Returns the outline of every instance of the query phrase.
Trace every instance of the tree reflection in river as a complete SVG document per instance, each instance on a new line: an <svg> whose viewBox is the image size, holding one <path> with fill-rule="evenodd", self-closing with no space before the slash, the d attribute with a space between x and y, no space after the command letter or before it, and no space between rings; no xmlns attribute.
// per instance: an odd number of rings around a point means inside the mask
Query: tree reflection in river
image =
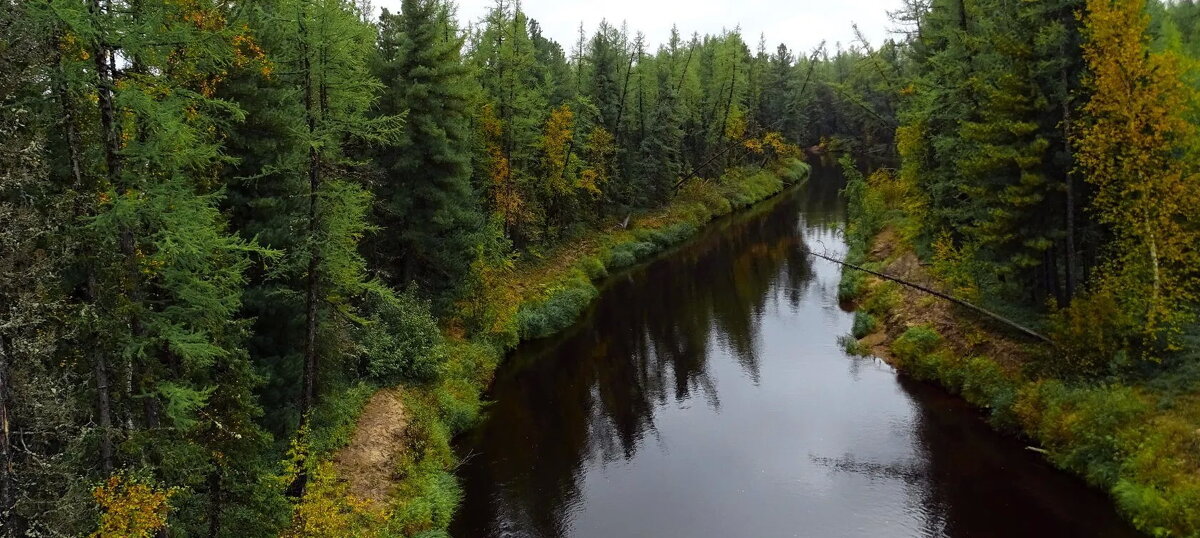
<svg viewBox="0 0 1200 538"><path fill-rule="evenodd" d="M838 186L815 187L808 189L822 196L806 197L793 192L709 227L701 237L653 263L615 277L585 319L563 336L524 345L509 360L495 384L489 414L504 420L488 420L465 444L471 456L486 461L467 465L467 481L484 481L499 486L489 492L494 498L479 502L469 497L476 493L468 486L468 509L495 511L489 515L471 514L471 520L488 520L499 526L491 531L498 535L520 528L539 536L565 536L564 517L579 500L579 469L587 464L616 462L633 457L647 436L654 437L654 413L670 400L680 403L698 397L716 411L721 406L717 388L707 369L711 350L716 344L733 356L752 382L759 382L757 325L778 287L792 309L798 308L813 274L797 226L803 203L827 204L836 199Z"/></svg>
<svg viewBox="0 0 1200 538"><path fill-rule="evenodd" d="M1102 497L1040 461L1036 455L990 431L974 412L943 392L899 377L879 361L845 357L835 339L849 330L851 317L836 304L837 268L823 262L814 266L806 248L844 251L838 175L818 173L806 189L794 190L745 214L716 223L695 241L649 265L615 277L585 319L560 337L521 346L498 373L487 420L459 444L468 459L462 470L465 499L452 531L460 537L757 536L1131 536Z"/></svg>

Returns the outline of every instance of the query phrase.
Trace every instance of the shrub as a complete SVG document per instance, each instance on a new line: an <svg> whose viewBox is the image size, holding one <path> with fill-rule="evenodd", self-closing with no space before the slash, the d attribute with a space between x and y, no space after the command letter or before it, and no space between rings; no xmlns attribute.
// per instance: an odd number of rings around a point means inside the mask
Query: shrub
<svg viewBox="0 0 1200 538"><path fill-rule="evenodd" d="M852 334L856 339L860 339L874 332L878 326L878 321L874 316L865 312L859 311L855 313L852 330Z"/></svg>
<svg viewBox="0 0 1200 538"><path fill-rule="evenodd" d="M842 278L839 283L838 292L838 301L847 302L858 299L865 291L867 279L866 274L860 271L846 268L842 273Z"/></svg>
<svg viewBox="0 0 1200 538"><path fill-rule="evenodd" d="M1102 292L1082 295L1075 298L1067 308L1054 311L1050 317L1050 337L1055 343L1056 353L1045 358L1042 366L1053 373L1070 376L1092 376L1109 372L1118 361L1129 341L1122 336L1130 333L1130 327L1114 297L1110 294Z"/></svg>
<svg viewBox="0 0 1200 538"><path fill-rule="evenodd" d="M909 328L892 343L892 351L901 362L914 362L923 357L932 353L939 345L941 341L940 335L931 327L924 325L920 325Z"/></svg>
<svg viewBox="0 0 1200 538"><path fill-rule="evenodd" d="M784 164L780 174L785 184L792 185L808 180L811 174L812 167L800 159L790 159Z"/></svg>
<svg viewBox="0 0 1200 538"><path fill-rule="evenodd" d="M415 535L419 533L446 529L461 497L461 490L455 478L448 470L455 459L450 444L450 433L439 412L440 398L425 391L407 391L405 395L405 407L409 414L409 423L405 431L406 449L401 452L395 473L400 478L394 498L393 509L388 525L389 535Z"/></svg>
<svg viewBox="0 0 1200 538"><path fill-rule="evenodd" d="M649 240L657 245L662 249L676 245L683 242L695 234L697 230L697 227L687 222L681 222L656 230L651 235Z"/></svg>
<svg viewBox="0 0 1200 538"><path fill-rule="evenodd" d="M582 259L579 263L579 268L586 274L588 278L594 281L602 279L608 275L607 269L602 261L597 257L593 257L589 256Z"/></svg>
<svg viewBox="0 0 1200 538"><path fill-rule="evenodd" d="M598 294L598 290L584 274L580 273L563 283L562 287L551 291L543 301L522 306L518 312L517 319L521 339L533 339L547 337L571 325Z"/></svg>
<svg viewBox="0 0 1200 538"><path fill-rule="evenodd" d="M962 396L973 404L990 410L993 425L1005 428L1014 428L1017 422L1013 409L1017 396L1017 382L1006 375L999 365L994 361L984 357L976 357L967 361L963 367Z"/></svg>
<svg viewBox="0 0 1200 538"><path fill-rule="evenodd" d="M465 431L476 424L479 418L482 404L480 398L480 392L467 380L459 379L455 380L448 380L436 389L435 393L439 407L442 412L444 422L448 431L454 434Z"/></svg>
<svg viewBox="0 0 1200 538"><path fill-rule="evenodd" d="M435 379L446 356L442 345L442 336L436 320L431 313L429 304L418 299L410 292L396 294L384 288L377 288L368 297L369 322L360 330L360 341L366 356L368 374L382 384L393 384L404 380L422 382Z"/></svg>
<svg viewBox="0 0 1200 538"><path fill-rule="evenodd" d="M846 354L854 356L865 357L870 355L870 350L863 346L860 341L851 335L843 335L837 338L838 344Z"/></svg>
<svg viewBox="0 0 1200 538"><path fill-rule="evenodd" d="M370 383L360 382L337 393L332 393L319 400L310 413L310 429L306 440L310 451L315 454L328 454L347 445L350 441L362 411L378 387Z"/></svg>
<svg viewBox="0 0 1200 538"><path fill-rule="evenodd" d="M659 251L660 247L653 242L641 241L633 241L616 245L612 250L611 258L608 269L614 270L626 268L646 259Z"/></svg>
<svg viewBox="0 0 1200 538"><path fill-rule="evenodd" d="M901 291L901 285L894 282L884 281L875 287L873 291L862 304L862 310L880 316L886 316L891 312L902 302L903 298Z"/></svg>

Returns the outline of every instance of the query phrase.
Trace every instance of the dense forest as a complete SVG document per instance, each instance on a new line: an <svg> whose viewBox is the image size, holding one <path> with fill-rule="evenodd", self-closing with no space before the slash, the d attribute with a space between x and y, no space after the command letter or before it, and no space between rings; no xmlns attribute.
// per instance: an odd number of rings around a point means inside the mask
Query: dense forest
<svg viewBox="0 0 1200 538"><path fill-rule="evenodd" d="M910 0L893 16L900 32L878 47L864 39L803 52L744 38L736 28L715 36L673 32L660 47L625 27L604 22L569 45L553 42L518 4L499 0L481 21L460 21L447 0L406 0L395 14L355 0L0 0L0 398L0 534L137 536L440 535L458 501L449 438L474 422L492 368L519 339L547 335L569 323L595 294L590 281L683 239L709 218L752 203L804 178L807 159L847 154L871 174L872 191L911 217L902 231L957 294L1048 330L1061 352L1053 375L1090 379L1194 370L1195 302L1199 298L1200 124L1200 4L1086 0ZM399 467L395 506L380 508L345 495L328 463L372 392L397 385L411 388L410 456ZM614 234L632 234L631 218L651 225L586 257L571 254ZM580 266L551 279L544 268L565 259Z"/></svg>

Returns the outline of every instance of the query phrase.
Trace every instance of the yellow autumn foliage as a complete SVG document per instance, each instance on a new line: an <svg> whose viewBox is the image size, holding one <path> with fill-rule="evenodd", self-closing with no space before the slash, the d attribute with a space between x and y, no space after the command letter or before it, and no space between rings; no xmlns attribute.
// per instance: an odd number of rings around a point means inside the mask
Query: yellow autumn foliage
<svg viewBox="0 0 1200 538"><path fill-rule="evenodd" d="M354 537L361 538L381 535L382 528L387 522L389 515L387 510L367 500L358 498L349 493L347 485L337 479L332 462L326 461L313 466L303 496L295 509L292 528L283 535L289 537L322 538Z"/></svg>
<svg viewBox="0 0 1200 538"><path fill-rule="evenodd" d="M93 490L93 496L101 511L100 521L97 530L90 536L109 538L135 538L148 537L167 526L167 517L170 511L169 500L173 491L158 489L140 479L117 474L109 477L105 483Z"/></svg>
<svg viewBox="0 0 1200 538"><path fill-rule="evenodd" d="M557 194L566 194L570 189L566 180L567 170L568 146L572 137L571 127L574 118L574 114L569 106L564 104L551 112L546 122L544 131L541 141L543 153L543 168L547 176L546 180L552 191Z"/></svg>
<svg viewBox="0 0 1200 538"><path fill-rule="evenodd" d="M1090 70L1091 100L1082 108L1089 120L1074 140L1079 168L1096 188L1093 207L1097 219L1111 230L1110 261L1101 269L1096 283L1100 289L1114 293L1130 319L1138 320L1144 343L1166 339L1168 349L1174 346L1178 332L1188 315L1188 306L1200 298L1193 273L1200 264L1200 229L1200 175L1188 152L1197 132L1185 117L1190 97L1177 56L1168 52L1150 52L1146 32L1149 22L1144 0L1088 0L1084 21L1087 38L1083 54Z"/></svg>

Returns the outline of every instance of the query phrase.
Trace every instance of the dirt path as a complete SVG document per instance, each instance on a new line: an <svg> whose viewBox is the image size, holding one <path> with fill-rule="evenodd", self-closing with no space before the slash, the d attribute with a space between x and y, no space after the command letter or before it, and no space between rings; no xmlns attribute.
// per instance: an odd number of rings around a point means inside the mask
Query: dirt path
<svg viewBox="0 0 1200 538"><path fill-rule="evenodd" d="M371 397L363 410L350 443L335 454L333 461L339 477L347 482L352 495L380 506L385 505L394 486L393 474L396 458L405 448L404 433L408 422L399 388L390 388L379 391Z"/></svg>

